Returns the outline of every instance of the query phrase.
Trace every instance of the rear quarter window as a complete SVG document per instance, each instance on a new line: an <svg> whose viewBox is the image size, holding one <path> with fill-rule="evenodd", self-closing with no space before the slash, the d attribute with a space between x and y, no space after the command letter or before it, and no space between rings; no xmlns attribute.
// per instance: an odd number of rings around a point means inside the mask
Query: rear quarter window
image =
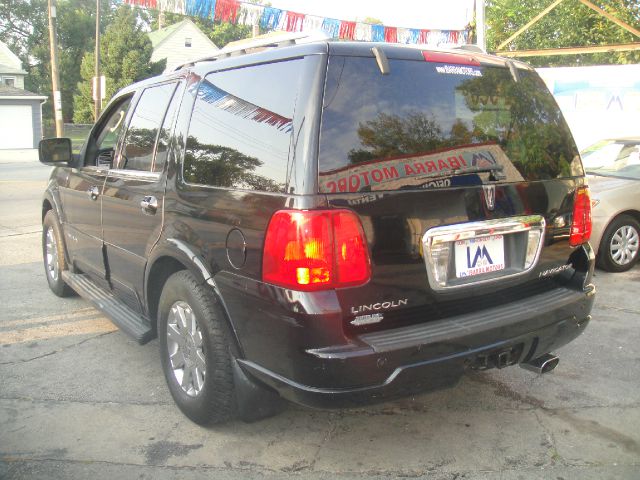
<svg viewBox="0 0 640 480"><path fill-rule="evenodd" d="M290 151L294 110L303 61L297 59L281 62L210 73L200 83L190 123L183 166L183 176L185 181L192 184L273 192L285 192L288 181Z"/></svg>
<svg viewBox="0 0 640 480"><path fill-rule="evenodd" d="M535 72L520 70L516 82L508 68L492 67L460 67L427 61L390 60L390 73L382 76L373 58L331 56L329 62L323 108L319 155L319 190L324 193L447 187L481 184L489 180L503 182L531 181L583 175L578 153L569 130L553 98Z"/></svg>

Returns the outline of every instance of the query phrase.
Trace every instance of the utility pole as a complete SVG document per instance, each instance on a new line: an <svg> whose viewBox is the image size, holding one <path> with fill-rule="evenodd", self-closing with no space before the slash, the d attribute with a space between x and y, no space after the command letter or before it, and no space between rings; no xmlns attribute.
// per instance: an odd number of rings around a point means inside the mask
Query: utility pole
<svg viewBox="0 0 640 480"><path fill-rule="evenodd" d="M51 72L52 82L52 86L54 113L55 119L56 137L63 137L63 124L62 107L61 94L59 84L58 61L57 33L56 16L56 0L48 0L49 25L50 39Z"/></svg>
<svg viewBox="0 0 640 480"><path fill-rule="evenodd" d="M100 0L96 0L96 32L95 55L95 65L94 88L95 101L94 108L94 118L97 122L101 109L102 98L101 85L100 58Z"/></svg>
<svg viewBox="0 0 640 480"><path fill-rule="evenodd" d="M475 4L476 20L476 28L477 46L481 48L484 51L486 51L485 21L485 0L476 0Z"/></svg>

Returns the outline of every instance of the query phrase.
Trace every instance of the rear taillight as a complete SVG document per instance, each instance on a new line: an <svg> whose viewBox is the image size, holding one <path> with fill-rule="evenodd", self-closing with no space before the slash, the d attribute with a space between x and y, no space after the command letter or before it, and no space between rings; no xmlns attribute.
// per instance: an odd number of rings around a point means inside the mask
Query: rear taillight
<svg viewBox="0 0 640 480"><path fill-rule="evenodd" d="M370 279L370 264L368 251L362 226L357 216L349 210L335 209L337 210L281 210L273 215L266 232L263 256L263 281L297 290L311 291L362 285Z"/></svg>
<svg viewBox="0 0 640 480"><path fill-rule="evenodd" d="M578 246L588 241L591 235L592 228L591 207L591 201L588 187L584 186L578 188L575 194L573 212L573 218L570 235L570 246Z"/></svg>

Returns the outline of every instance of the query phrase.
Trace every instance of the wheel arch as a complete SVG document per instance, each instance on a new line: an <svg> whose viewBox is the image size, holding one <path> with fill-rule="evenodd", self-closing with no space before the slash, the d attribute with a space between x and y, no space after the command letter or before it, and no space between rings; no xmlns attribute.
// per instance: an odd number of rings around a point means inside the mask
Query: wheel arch
<svg viewBox="0 0 640 480"><path fill-rule="evenodd" d="M633 209L628 209L619 212L612 216L610 220L603 229L602 235L599 241L597 257L597 265L604 270L612 272L623 272L629 270L640 258L637 250L635 256L625 263L621 264L613 257L608 243L610 240L615 228L625 224L625 223L633 221L640 226L640 212ZM624 220L620 220L623 216L628 217Z"/></svg>
<svg viewBox="0 0 640 480"><path fill-rule="evenodd" d="M48 211L52 210L53 206L49 199L45 197L42 203L41 220L42 221L44 221L44 218Z"/></svg>
<svg viewBox="0 0 640 480"><path fill-rule="evenodd" d="M605 234L610 225L620 217L624 215L630 216L635 219L640 224L640 211L632 209L629 209L618 212L612 216L602 230L602 235L599 242L598 249L598 254L605 238Z"/></svg>
<svg viewBox="0 0 640 480"><path fill-rule="evenodd" d="M186 270L190 271L200 282L205 283L211 288L213 294L216 298L224 318L222 323L226 326L231 342L232 353L238 358L243 358L241 344L220 292L211 273L202 259L185 243L180 240L171 239L164 241L162 246L157 247L149 261L145 277L145 290L147 311L152 328L157 332L157 318L159 301L164 285L170 276L179 271Z"/></svg>
<svg viewBox="0 0 640 480"><path fill-rule="evenodd" d="M640 211L631 209L625 211L623 211L618 214L615 218L619 217L621 215L628 215L632 217L637 221L640 223Z"/></svg>
<svg viewBox="0 0 640 480"><path fill-rule="evenodd" d="M58 189L53 187L50 184L45 191L42 198L41 213L41 220L44 220L44 217L48 211L53 210L57 216L60 222L63 223L63 217L64 213L61 206Z"/></svg>
<svg viewBox="0 0 640 480"><path fill-rule="evenodd" d="M53 211L57 219L58 226L60 229L63 252L65 259L70 270L75 270L70 260L67 244L61 219L61 212L56 198L50 190L47 190L44 195L41 208L41 223L43 223L46 215L49 211Z"/></svg>
<svg viewBox="0 0 640 480"><path fill-rule="evenodd" d="M157 310L162 289L168 278L173 274L179 271L189 269L185 264L173 257L168 255L157 258L150 268L147 275L146 291L147 309L150 321L155 331L157 331Z"/></svg>

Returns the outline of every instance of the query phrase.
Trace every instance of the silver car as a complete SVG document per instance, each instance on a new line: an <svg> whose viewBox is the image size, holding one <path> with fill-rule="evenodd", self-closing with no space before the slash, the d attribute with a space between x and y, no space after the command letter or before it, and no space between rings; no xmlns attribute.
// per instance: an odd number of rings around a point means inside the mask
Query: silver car
<svg viewBox="0 0 640 480"><path fill-rule="evenodd" d="M585 149L581 153L591 192L592 206L593 230L590 241L597 254L597 263L600 268L613 272L621 272L631 269L638 259L640 232L640 137L603 140Z"/></svg>

